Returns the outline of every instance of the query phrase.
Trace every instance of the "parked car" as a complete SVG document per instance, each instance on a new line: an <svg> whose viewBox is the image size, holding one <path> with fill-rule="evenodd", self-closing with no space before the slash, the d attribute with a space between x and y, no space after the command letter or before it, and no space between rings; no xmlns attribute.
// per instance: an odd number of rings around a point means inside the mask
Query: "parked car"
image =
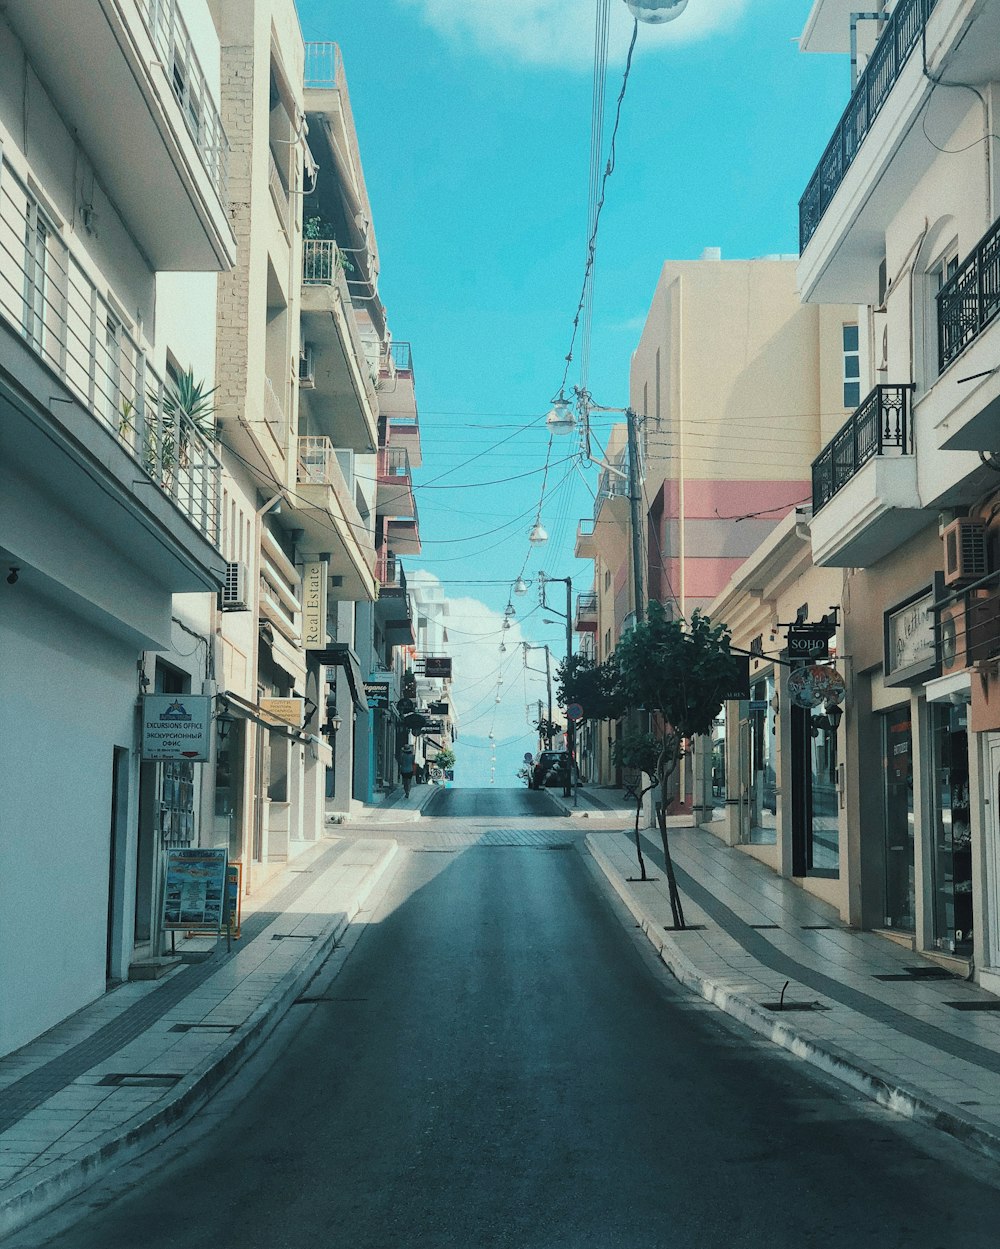
<svg viewBox="0 0 1000 1249"><path fill-rule="evenodd" d="M543 750L536 755L529 773L528 786L532 789L561 786L567 797L571 791L570 755L566 750Z"/></svg>

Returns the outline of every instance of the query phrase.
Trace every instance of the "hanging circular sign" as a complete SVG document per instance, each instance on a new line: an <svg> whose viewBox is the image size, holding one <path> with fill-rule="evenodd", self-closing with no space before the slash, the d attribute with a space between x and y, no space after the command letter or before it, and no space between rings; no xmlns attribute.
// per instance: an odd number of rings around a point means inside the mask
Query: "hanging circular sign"
<svg viewBox="0 0 1000 1249"><path fill-rule="evenodd" d="M846 693L844 679L835 668L825 666L816 665L798 669L791 673L788 682L788 693L794 705L808 709L814 708L822 703L838 705L843 702Z"/></svg>
<svg viewBox="0 0 1000 1249"><path fill-rule="evenodd" d="M579 721L583 719L584 715L584 708L578 703L571 703L567 708L567 718L573 721Z"/></svg>

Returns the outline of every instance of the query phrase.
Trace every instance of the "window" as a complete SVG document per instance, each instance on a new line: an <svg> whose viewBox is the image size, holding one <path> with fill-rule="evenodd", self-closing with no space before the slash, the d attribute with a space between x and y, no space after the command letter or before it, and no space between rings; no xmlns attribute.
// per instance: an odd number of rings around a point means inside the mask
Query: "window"
<svg viewBox="0 0 1000 1249"><path fill-rule="evenodd" d="M61 359L60 335L53 330L60 320L60 292L62 284L57 248L59 242L57 229L47 217L34 199L27 197L25 216L25 252L23 318L24 332L36 350L59 363Z"/></svg>
<svg viewBox="0 0 1000 1249"><path fill-rule="evenodd" d="M845 408L852 411L861 405L859 328L857 324L845 324L842 328L843 358L843 404Z"/></svg>

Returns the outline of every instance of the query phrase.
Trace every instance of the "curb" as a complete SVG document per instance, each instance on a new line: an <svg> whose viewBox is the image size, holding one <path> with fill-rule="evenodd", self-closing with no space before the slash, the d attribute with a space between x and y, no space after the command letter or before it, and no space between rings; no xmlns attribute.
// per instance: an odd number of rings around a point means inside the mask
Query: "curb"
<svg viewBox="0 0 1000 1249"><path fill-rule="evenodd" d="M589 853L663 962L679 982L744 1025L884 1107L913 1120L938 1129L996 1161L1000 1159L1000 1134L993 1126L911 1086L905 1085L873 1066L863 1064L857 1056L830 1043L822 1043L795 1030L747 996L725 988L703 974L667 933L660 931L657 921L651 918L630 891L592 835L584 838Z"/></svg>
<svg viewBox="0 0 1000 1249"><path fill-rule="evenodd" d="M337 914L317 938L316 945L306 962L273 992L233 1034L228 1048L208 1059L177 1084L173 1100L148 1112L143 1112L19 1184L15 1179L0 1196L0 1239L20 1229L91 1186L108 1169L141 1156L189 1121L229 1076L263 1045L297 997L308 986L345 930L350 925L398 852L398 844L392 841L380 861L373 864L344 911Z"/></svg>
<svg viewBox="0 0 1000 1249"><path fill-rule="evenodd" d="M423 810L438 791L439 787L434 785L421 786L426 790L426 794L421 794L417 807L401 807L377 805L371 806L359 815L351 816L347 813L343 813L345 817L340 825L330 822L329 816L342 813L329 813L327 821L327 829L338 827L362 828L366 825L384 823L399 823L416 822L422 818Z"/></svg>
<svg viewBox="0 0 1000 1249"><path fill-rule="evenodd" d="M559 806L563 813L571 817L580 818L584 816L606 819L629 819L634 820L634 809L631 813L623 812L621 808L604 807L596 805L573 806L570 801L552 790L546 790L550 798Z"/></svg>

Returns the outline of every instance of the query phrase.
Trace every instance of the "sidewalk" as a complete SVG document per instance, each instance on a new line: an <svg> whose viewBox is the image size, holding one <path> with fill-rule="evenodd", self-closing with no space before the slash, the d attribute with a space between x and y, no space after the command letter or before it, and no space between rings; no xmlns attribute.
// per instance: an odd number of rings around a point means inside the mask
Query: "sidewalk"
<svg viewBox="0 0 1000 1249"><path fill-rule="evenodd" d="M0 1060L0 1239L90 1185L106 1170L143 1153L196 1112L222 1081L259 1047L310 982L393 859L397 843L388 840L324 838L244 902L242 937L227 954L225 940L177 940L183 963L161 980L123 984L25 1047Z"/></svg>
<svg viewBox="0 0 1000 1249"><path fill-rule="evenodd" d="M632 832L590 833L585 840L593 857L671 971L686 985L759 1033L895 1111L937 1127L995 1158L1000 1158L1000 999L882 937L845 927L834 909L699 828L672 828L670 845L688 929L667 932L672 922L658 831L643 830L643 853L651 881L640 882Z"/></svg>
<svg viewBox="0 0 1000 1249"><path fill-rule="evenodd" d="M581 817L598 816L605 819L612 818L633 824L635 815L635 802L626 797L622 789L581 785L576 789L577 801L575 807L573 797L565 798L559 788L547 788L545 792L569 815Z"/></svg>
<svg viewBox="0 0 1000 1249"><path fill-rule="evenodd" d="M397 786L382 796L380 801L373 803L363 803L352 801L350 812L340 812L327 808L327 828L331 829L340 823L352 825L365 822L388 823L414 822L420 819L422 810L442 787L431 783L412 784L409 796L404 795L402 787Z"/></svg>

